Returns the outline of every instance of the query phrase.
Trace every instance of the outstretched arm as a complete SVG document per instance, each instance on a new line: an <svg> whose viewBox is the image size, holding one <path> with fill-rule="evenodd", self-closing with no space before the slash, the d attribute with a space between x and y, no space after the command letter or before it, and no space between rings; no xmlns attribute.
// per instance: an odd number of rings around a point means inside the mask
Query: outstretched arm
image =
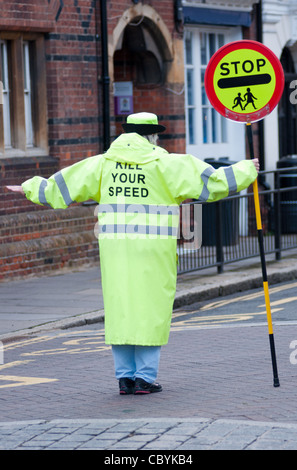
<svg viewBox="0 0 297 470"><path fill-rule="evenodd" d="M260 168L260 166L258 158L253 159L252 161L254 164L257 172L259 172Z"/></svg>
<svg viewBox="0 0 297 470"><path fill-rule="evenodd" d="M161 159L160 163L164 162L166 165L163 171L166 176L166 180L178 204L187 199L195 199L202 202L211 202L216 201L238 192L246 188L256 180L259 169L259 162L257 158L250 160L243 160L229 166L226 166L215 169L207 163L189 154L184 155L170 154L167 158Z"/></svg>
<svg viewBox="0 0 297 470"><path fill-rule="evenodd" d="M203 196L204 194L208 196L207 201L210 202L218 200L229 195L235 194L248 187L253 182L256 180L259 170L259 160L257 158L250 160L243 160L229 166L221 167L216 170L207 172L204 178L205 188L201 195Z"/></svg>
<svg viewBox="0 0 297 470"><path fill-rule="evenodd" d="M82 202L91 199L99 202L100 194L101 170L101 160L100 156L94 156L83 160L56 173L47 179L37 176L26 181L20 186L7 186L7 189L16 193L24 194L31 202L41 205L46 205L56 209L68 207L72 202Z"/></svg>
<svg viewBox="0 0 297 470"><path fill-rule="evenodd" d="M10 186L6 186L6 188L10 191L22 194L24 195L25 194L23 189L22 186L19 186L14 185Z"/></svg>

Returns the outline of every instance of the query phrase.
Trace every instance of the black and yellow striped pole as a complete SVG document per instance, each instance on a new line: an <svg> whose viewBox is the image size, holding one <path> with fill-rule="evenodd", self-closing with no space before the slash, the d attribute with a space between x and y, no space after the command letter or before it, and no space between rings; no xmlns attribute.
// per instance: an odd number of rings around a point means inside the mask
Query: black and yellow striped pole
<svg viewBox="0 0 297 470"><path fill-rule="evenodd" d="M274 338L270 302L269 291L266 267L265 255L264 248L262 226L260 207L258 187L257 178L253 184L253 189L255 209L257 229L259 246L262 270L263 284L264 293L268 326L269 338L271 354L273 374L273 383L274 387L279 387L280 385L278 374L276 356ZM251 125L250 123L247 123L247 134L251 159L254 159L253 137Z"/></svg>

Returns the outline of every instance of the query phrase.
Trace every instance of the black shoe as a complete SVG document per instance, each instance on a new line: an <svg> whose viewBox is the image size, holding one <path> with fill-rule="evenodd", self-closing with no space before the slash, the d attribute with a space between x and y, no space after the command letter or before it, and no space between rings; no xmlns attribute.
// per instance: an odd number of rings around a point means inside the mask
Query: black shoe
<svg viewBox="0 0 297 470"><path fill-rule="evenodd" d="M144 380L140 378L136 378L135 381L135 387L134 394L147 394L151 393L160 392L162 391L162 387L160 384L156 383L149 383Z"/></svg>
<svg viewBox="0 0 297 470"><path fill-rule="evenodd" d="M134 380L124 377L126 378L123 378L119 379L119 387L120 391L119 393L123 395L133 394L134 392L134 387L135 383Z"/></svg>

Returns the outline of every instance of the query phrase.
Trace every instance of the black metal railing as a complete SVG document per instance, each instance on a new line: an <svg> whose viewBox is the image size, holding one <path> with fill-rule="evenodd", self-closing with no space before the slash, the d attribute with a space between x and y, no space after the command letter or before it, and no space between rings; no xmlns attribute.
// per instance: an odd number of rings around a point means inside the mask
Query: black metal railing
<svg viewBox="0 0 297 470"><path fill-rule="evenodd" d="M180 236L178 242L178 252L179 258L178 273L180 274L210 267L217 267L218 274L224 271L224 265L241 260L259 256L259 249L252 186L247 191L214 203L187 202L182 205L180 225ZM260 171L258 179L264 248L266 254L275 253L275 260L280 260L282 251L297 248L297 167L290 167L267 171ZM195 216L199 211L194 210L197 204L202 204L202 244L199 248L199 241L196 236L195 225L199 222ZM269 174L273 177L273 190L263 181ZM186 226L187 237L184 236ZM189 238L188 233L194 235ZM187 217L183 216L186 211Z"/></svg>

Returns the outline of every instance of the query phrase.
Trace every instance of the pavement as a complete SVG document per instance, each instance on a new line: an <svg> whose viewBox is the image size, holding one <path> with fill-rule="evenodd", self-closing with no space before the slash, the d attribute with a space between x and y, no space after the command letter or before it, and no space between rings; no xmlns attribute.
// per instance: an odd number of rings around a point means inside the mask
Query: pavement
<svg viewBox="0 0 297 470"><path fill-rule="evenodd" d="M96 376L96 385L85 387L83 396L80 390L66 398L51 402L46 409L45 403L52 396L40 385L34 385L39 401L37 407L36 392L31 393L32 403L27 399L28 387L18 387L18 395L10 393L9 384L1 385L0 412L0 449L30 450L79 449L108 451L107 458L117 458L117 451L124 450L139 460L105 462L138 465L159 463L156 456L167 451L182 459L196 459L195 450L297 450L297 405L296 400L297 366L290 361L290 344L297 339L297 321L276 323L275 330L278 363L280 372L280 388L273 387L266 324L228 324L191 328L172 328L169 344L163 349L159 380L163 386L163 392L145 397L120 397L117 390L108 395ZM79 329L94 327L103 328L104 313L99 266L90 266L74 271L64 271L44 276L0 283L0 341L4 349L21 339L25 341L47 335L55 340L62 331L70 335ZM262 287L262 275L260 261L254 258L225 266L224 273L217 275L215 267L178 276L175 308ZM277 262L270 256L266 257L269 286L297 279L297 251L290 250ZM113 382L111 356L107 353L100 356L100 365L108 384ZM55 364L58 376L61 367L61 377L67 370L67 362ZM87 370L90 374L96 363L88 360ZM0 362L1 373L9 366ZM74 406L70 401L75 396ZM136 449L142 453L133 454ZM73 358L69 354L68 363ZM100 403L96 395L100 394ZM27 404L18 406L23 401Z"/></svg>

